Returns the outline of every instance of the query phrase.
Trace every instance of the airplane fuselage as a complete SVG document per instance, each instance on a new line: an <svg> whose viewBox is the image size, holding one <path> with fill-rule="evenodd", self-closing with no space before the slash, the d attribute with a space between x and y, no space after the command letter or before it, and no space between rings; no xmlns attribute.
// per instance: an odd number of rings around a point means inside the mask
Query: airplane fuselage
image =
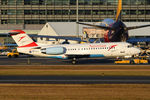
<svg viewBox="0 0 150 100"><path fill-rule="evenodd" d="M39 56L53 58L69 59L76 58L85 58L102 57L117 57L130 56L136 54L140 52L139 49L136 48L131 46L131 44L123 42L114 42L112 43L101 43L83 44L73 44L55 45L49 45L34 47L29 47L17 48L18 52L19 52L36 56Z"/></svg>
<svg viewBox="0 0 150 100"><path fill-rule="evenodd" d="M76 44L68 44L52 45L42 44L34 42L24 31L20 30L13 30L8 34L10 34L17 44L18 45L17 49L19 53L22 53L37 56L53 58L68 59L72 59L72 63L74 64L76 63L76 59L81 58L86 58L103 57L118 57L131 56L140 53L140 51L138 48L134 47L130 44L125 42L118 42L100 43L94 43Z"/></svg>

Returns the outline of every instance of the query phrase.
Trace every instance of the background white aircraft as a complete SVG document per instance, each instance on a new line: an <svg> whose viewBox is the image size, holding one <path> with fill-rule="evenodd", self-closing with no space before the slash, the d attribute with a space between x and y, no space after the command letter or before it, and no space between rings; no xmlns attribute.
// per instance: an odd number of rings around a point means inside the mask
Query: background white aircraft
<svg viewBox="0 0 150 100"><path fill-rule="evenodd" d="M13 30L8 34L10 34L17 44L18 46L17 48L18 52L27 54L37 56L53 58L68 59L72 59L72 63L74 64L76 63L76 59L80 58L84 58L101 57L118 57L131 56L140 53L140 51L138 48L132 47L132 45L128 43L124 42L100 43L94 43L76 44L66 44L54 45L40 44L33 41L24 31L20 30Z"/></svg>

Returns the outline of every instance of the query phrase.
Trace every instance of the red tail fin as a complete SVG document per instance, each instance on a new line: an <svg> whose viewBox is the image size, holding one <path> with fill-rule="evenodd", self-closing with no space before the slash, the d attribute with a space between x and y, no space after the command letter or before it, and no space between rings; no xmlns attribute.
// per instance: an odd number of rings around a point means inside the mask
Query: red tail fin
<svg viewBox="0 0 150 100"><path fill-rule="evenodd" d="M25 32L21 30L11 30L9 34L10 34L15 41L19 47L30 47L39 46L26 34L25 33Z"/></svg>

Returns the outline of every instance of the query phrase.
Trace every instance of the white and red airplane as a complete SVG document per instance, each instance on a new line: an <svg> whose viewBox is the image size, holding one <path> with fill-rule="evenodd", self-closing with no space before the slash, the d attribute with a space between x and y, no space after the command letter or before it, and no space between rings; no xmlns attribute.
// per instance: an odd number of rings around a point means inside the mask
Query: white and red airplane
<svg viewBox="0 0 150 100"><path fill-rule="evenodd" d="M66 44L54 45L40 44L33 41L24 31L20 30L13 30L8 34L10 34L17 44L18 46L17 48L18 52L35 56L47 57L52 58L68 59L72 59L72 63L74 64L76 63L76 59L83 58L103 57L120 57L131 56L140 53L140 51L138 48L134 47L130 44L125 42L118 42L100 43L93 43L75 44Z"/></svg>

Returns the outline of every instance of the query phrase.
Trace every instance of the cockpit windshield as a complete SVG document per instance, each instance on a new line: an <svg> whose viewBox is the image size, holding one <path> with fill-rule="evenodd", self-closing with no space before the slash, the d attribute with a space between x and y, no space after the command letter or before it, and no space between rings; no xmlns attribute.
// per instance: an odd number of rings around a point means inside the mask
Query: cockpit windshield
<svg viewBox="0 0 150 100"><path fill-rule="evenodd" d="M128 49L129 48L133 47L133 45L128 45Z"/></svg>

